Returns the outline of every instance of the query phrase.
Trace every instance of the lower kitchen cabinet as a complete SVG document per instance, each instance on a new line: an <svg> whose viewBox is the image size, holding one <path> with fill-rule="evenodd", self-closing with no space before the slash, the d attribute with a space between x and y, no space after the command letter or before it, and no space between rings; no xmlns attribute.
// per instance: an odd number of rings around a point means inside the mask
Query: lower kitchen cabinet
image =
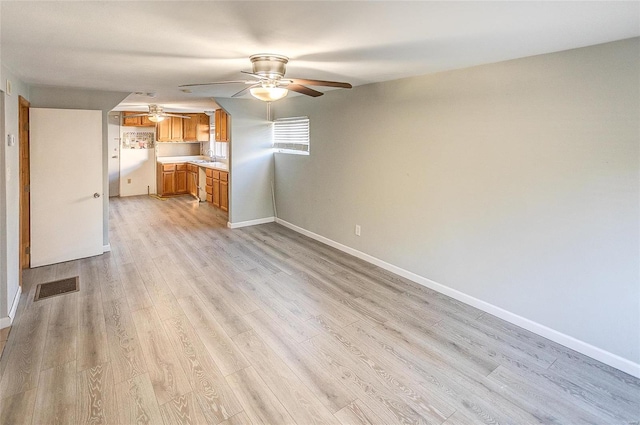
<svg viewBox="0 0 640 425"><path fill-rule="evenodd" d="M184 194L188 193L187 180L187 163L158 163L157 182L157 191L159 196L166 196Z"/></svg>
<svg viewBox="0 0 640 425"><path fill-rule="evenodd" d="M220 208L224 211L228 211L228 173L224 172L221 172L220 179Z"/></svg>
<svg viewBox="0 0 640 425"><path fill-rule="evenodd" d="M228 211L228 172L216 170L208 169L206 171L207 180L206 183L207 201L211 203L214 207L222 209L224 211Z"/></svg>
<svg viewBox="0 0 640 425"><path fill-rule="evenodd" d="M187 188L187 164L176 164L176 194L188 193Z"/></svg>

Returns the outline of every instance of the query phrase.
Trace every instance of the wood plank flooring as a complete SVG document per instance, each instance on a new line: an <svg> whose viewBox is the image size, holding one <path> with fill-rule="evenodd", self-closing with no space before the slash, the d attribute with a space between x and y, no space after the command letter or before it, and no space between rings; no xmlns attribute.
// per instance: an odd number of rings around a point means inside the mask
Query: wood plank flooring
<svg viewBox="0 0 640 425"><path fill-rule="evenodd" d="M272 223L230 231L226 226L226 217L187 196L160 201L146 196L110 200L110 254L24 271L25 290L0 360L0 424L242 424L446 424L640 424L640 380L457 301ZM80 292L34 302L35 284L79 274Z"/></svg>

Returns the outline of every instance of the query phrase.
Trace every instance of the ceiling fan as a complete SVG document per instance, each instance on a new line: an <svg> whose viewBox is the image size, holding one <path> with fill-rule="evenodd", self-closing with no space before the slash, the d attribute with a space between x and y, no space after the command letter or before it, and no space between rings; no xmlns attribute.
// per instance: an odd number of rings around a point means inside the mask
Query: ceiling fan
<svg viewBox="0 0 640 425"><path fill-rule="evenodd" d="M190 117L188 116L173 114L164 112L163 107L159 105L153 104L149 104L149 113L143 113L131 115L126 115L129 117L133 117L144 116L148 117L149 120L153 122L159 122L163 121L166 117L177 117L185 119L190 119Z"/></svg>
<svg viewBox="0 0 640 425"><path fill-rule="evenodd" d="M232 97L238 97L244 95L247 91L256 98L268 102L278 100L286 96L289 90L313 97L317 97L323 95L323 93L306 86L318 86L344 88L352 88L351 84L343 82L290 78L284 78L286 70L286 65L289 59L286 56L274 54L257 54L250 56L252 67L252 72L242 71L241 72L249 75L255 79L247 80L225 81L208 83L186 84L178 87L187 87L222 84L244 84L249 86L232 95Z"/></svg>

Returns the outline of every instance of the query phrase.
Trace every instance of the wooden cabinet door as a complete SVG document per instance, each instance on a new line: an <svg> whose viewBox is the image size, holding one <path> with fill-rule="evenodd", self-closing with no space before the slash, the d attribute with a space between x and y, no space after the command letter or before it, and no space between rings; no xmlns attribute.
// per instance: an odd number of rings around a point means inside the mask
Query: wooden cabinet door
<svg viewBox="0 0 640 425"><path fill-rule="evenodd" d="M200 142L206 142L210 140L210 117L205 114L197 114L197 121L196 140Z"/></svg>
<svg viewBox="0 0 640 425"><path fill-rule="evenodd" d="M176 193L176 172L162 172L162 195L168 195Z"/></svg>
<svg viewBox="0 0 640 425"><path fill-rule="evenodd" d="M215 174L214 173L213 184L212 203L214 207L220 208L220 181L219 176L217 179Z"/></svg>
<svg viewBox="0 0 640 425"><path fill-rule="evenodd" d="M156 123L150 120L148 116L143 116L138 118L140 118L140 126L151 127L155 127Z"/></svg>
<svg viewBox="0 0 640 425"><path fill-rule="evenodd" d="M140 113L138 112L125 112L123 113L122 124L124 126L139 126L141 122L141 117L131 117L128 115L132 115Z"/></svg>
<svg viewBox="0 0 640 425"><path fill-rule="evenodd" d="M198 114L185 114L185 116L191 117L188 119L181 119L183 127L183 135L182 137L184 141L197 141L197 131L199 120Z"/></svg>
<svg viewBox="0 0 640 425"><path fill-rule="evenodd" d="M220 116L221 110L219 109L215 110L214 117L215 132L214 136L216 142L220 140Z"/></svg>
<svg viewBox="0 0 640 425"><path fill-rule="evenodd" d="M162 142L171 141L171 119L165 119L157 124L156 133L156 138L158 142Z"/></svg>
<svg viewBox="0 0 640 425"><path fill-rule="evenodd" d="M174 117L170 117L171 127L171 140L174 141L179 141L183 140L183 134L182 123L183 119L182 118Z"/></svg>
<svg viewBox="0 0 640 425"><path fill-rule="evenodd" d="M229 140L228 135L228 116L226 112L221 109L215 110L215 141L226 142Z"/></svg>
<svg viewBox="0 0 640 425"><path fill-rule="evenodd" d="M220 208L224 211L228 211L228 182L226 181L222 181L221 179L220 184Z"/></svg>
<svg viewBox="0 0 640 425"><path fill-rule="evenodd" d="M228 131L228 114L222 110L220 122L221 127L220 136L220 141L224 142L228 142L229 138Z"/></svg>
<svg viewBox="0 0 640 425"><path fill-rule="evenodd" d="M187 184L187 173L188 175L187 166L189 164L183 163L179 164L176 164L176 193L188 193Z"/></svg>

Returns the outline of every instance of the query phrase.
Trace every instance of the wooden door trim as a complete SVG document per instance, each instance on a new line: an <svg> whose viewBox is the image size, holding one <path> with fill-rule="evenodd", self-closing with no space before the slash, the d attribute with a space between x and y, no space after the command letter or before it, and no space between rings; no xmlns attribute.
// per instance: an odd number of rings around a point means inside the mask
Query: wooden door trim
<svg viewBox="0 0 640 425"><path fill-rule="evenodd" d="M27 191L30 184L30 159L29 114L30 102L21 96L19 96L19 130L18 134L19 142L19 178L20 182L19 197L20 213L19 217L20 225L20 246L19 261L21 270L30 267L30 255L27 251L30 245L30 193ZM19 273L19 283L22 287L22 273Z"/></svg>

